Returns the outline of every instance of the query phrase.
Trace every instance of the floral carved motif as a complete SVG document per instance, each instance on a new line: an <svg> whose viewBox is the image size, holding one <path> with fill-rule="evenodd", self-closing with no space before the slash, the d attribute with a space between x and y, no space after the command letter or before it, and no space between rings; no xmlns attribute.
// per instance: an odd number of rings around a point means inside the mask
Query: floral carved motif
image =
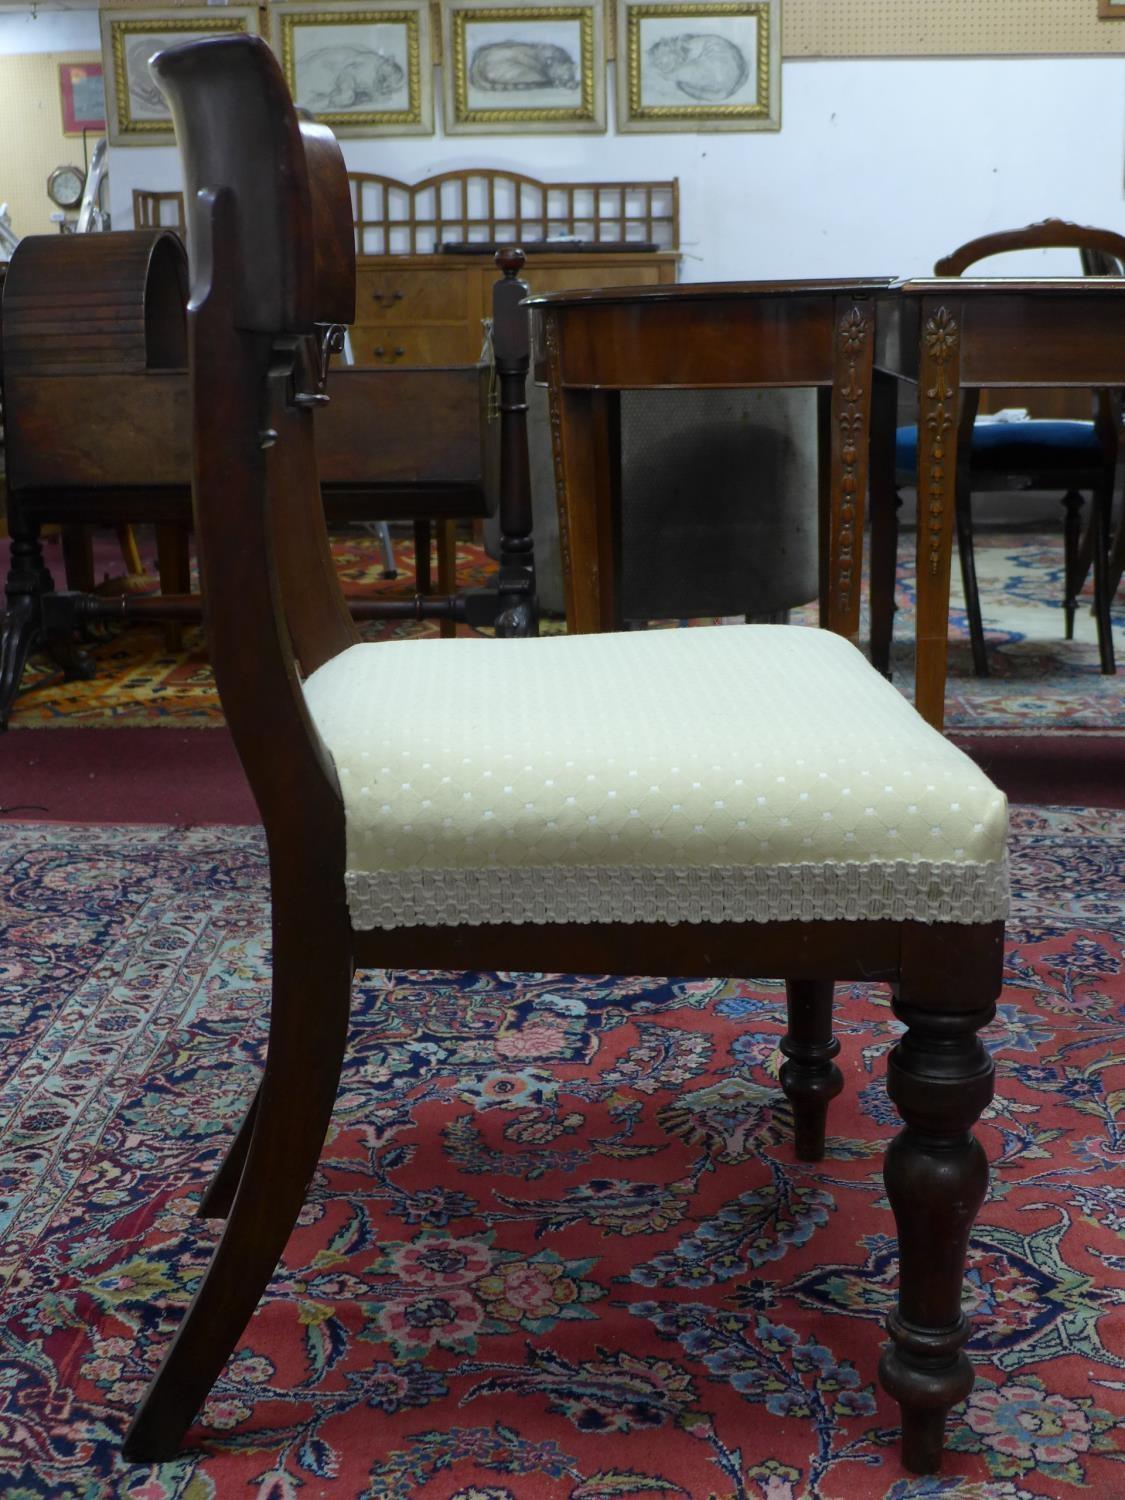
<svg viewBox="0 0 1125 1500"><path fill-rule="evenodd" d="M834 592L841 611L850 610L856 569L857 543L857 497L861 495L864 479L860 467L864 441L866 384L870 363L871 318L861 306L853 306L837 324L835 409L838 430L840 467L837 488L837 520Z"/></svg>
<svg viewBox="0 0 1125 1500"><path fill-rule="evenodd" d="M947 436L955 428L957 379L960 337L959 325L945 307L941 307L924 323L923 334L924 351L919 436L919 475L925 472L927 480L927 507L928 565L931 576L938 574L945 520L943 490L948 461Z"/></svg>

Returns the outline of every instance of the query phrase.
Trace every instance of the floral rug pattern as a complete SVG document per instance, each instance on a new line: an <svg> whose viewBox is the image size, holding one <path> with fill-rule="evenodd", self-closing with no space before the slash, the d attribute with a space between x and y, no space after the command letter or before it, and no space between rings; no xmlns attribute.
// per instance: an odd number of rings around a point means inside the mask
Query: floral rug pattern
<svg viewBox="0 0 1125 1500"><path fill-rule="evenodd" d="M254 829L0 825L0 1101L5 1129L0 1182L0 1493L8 1500L296 1500L297 1496L438 1500L877 1500L1003 1500L1125 1494L1125 978L1125 812L1015 809L1012 845L1015 898L1000 1014L984 1035L998 1065L997 1099L980 1127L993 1184L973 1238L968 1292L977 1387L951 1418L943 1475L915 1479L898 1463L898 1411L875 1384L882 1321L895 1293L895 1241L879 1160L897 1126L882 1083L897 1024L879 987L840 985L836 1013L846 1091L833 1105L825 1161L795 1163L787 1108L776 1084L784 995L778 983L527 974L371 972L359 976L350 1053L330 1134L305 1210L269 1290L176 1462L130 1468L117 1456L122 1433L206 1262L218 1231L193 1210L252 1094L265 1048L268 965L264 844Z"/></svg>
<svg viewBox="0 0 1125 1500"><path fill-rule="evenodd" d="M946 728L956 732L1110 732L1125 728L1125 664L1116 678L1099 675L1095 626L1087 605L1077 613L1074 641L1063 640L1061 536L1053 533L984 533L977 540L977 565L992 675L984 680L973 676L958 568L953 567ZM90 649L99 670L90 682L66 682L45 656L33 659L12 714L11 727L209 727L223 722L200 628L185 629L183 651L169 653L159 627L107 628ZM385 591L409 595L413 588L413 542L395 541L400 576L393 583L381 579L375 540L350 537L332 544L346 591L360 595ZM912 697L913 664L914 559L909 535L900 547L893 674L897 686ZM479 547L462 539L457 553L460 587L481 586L495 567ZM365 637L382 639L438 634L435 622L403 621L364 627ZM1125 663L1125 596L1119 595L1113 613L1118 662ZM794 622L815 625L817 610L812 606L794 612ZM545 622L546 630L564 630L563 622ZM860 638L866 644L866 612Z"/></svg>

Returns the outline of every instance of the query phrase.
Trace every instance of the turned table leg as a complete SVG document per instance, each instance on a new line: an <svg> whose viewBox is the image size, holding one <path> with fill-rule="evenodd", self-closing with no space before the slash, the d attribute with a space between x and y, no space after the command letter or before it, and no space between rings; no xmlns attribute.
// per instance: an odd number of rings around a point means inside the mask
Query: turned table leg
<svg viewBox="0 0 1125 1500"><path fill-rule="evenodd" d="M788 1030L780 1045L786 1060L779 1073L782 1088L793 1109L795 1134L795 1154L800 1161L820 1161L824 1156L827 1112L830 1101L843 1090L843 1078L833 1060L840 1052L840 1044L832 1033L832 1007L834 987L831 980L802 980L786 982L788 1002Z"/></svg>
<svg viewBox="0 0 1125 1500"><path fill-rule="evenodd" d="M904 1466L916 1473L936 1473L941 1461L945 1421L949 1409L968 1395L975 1377L963 1347L970 1330L961 1306L969 1233L986 1193L988 1169L984 1151L970 1131L993 1094L993 1064L976 1033L996 1012L992 1003L977 1011L954 1013L925 1010L895 1000L895 1013L909 1028L889 1056L887 1089L906 1125L888 1148L883 1175L899 1233L900 1281L898 1308L887 1319L892 1340L880 1363L880 1383L902 1408Z"/></svg>

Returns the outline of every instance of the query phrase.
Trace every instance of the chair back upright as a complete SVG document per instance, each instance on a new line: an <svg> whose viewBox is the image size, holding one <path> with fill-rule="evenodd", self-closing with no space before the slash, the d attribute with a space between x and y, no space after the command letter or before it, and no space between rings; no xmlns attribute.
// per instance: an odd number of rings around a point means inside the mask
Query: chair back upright
<svg viewBox="0 0 1125 1500"><path fill-rule="evenodd" d="M274 829L284 828L327 854L326 879L343 876L343 813L335 774L306 709L300 680L358 639L332 565L317 474L312 415L323 400L327 358L354 315L355 261L346 171L332 133L297 119L281 70L268 46L255 36L234 36L193 42L158 54L149 66L169 102L183 163L191 286L188 314L193 436L193 503L209 651L224 712L271 842Z"/></svg>

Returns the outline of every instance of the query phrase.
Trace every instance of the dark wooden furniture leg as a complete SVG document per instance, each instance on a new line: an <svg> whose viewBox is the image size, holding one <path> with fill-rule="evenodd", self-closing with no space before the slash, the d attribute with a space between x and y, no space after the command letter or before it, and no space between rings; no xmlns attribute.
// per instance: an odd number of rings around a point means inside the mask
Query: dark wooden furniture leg
<svg viewBox="0 0 1125 1500"><path fill-rule="evenodd" d="M832 1032L832 1009L834 986L831 980L793 980L786 983L788 1006L788 1030L780 1045L786 1060L779 1073L782 1088L793 1109L796 1157L803 1161L820 1161L824 1156L827 1110L832 1099L841 1092L843 1085L842 1073L832 1060L839 1054L840 1044Z"/></svg>
<svg viewBox="0 0 1125 1500"><path fill-rule="evenodd" d="M261 1094L261 1084L258 1085L242 1123L200 1202L197 1211L199 1217L221 1219L227 1217L239 1183L251 1142Z"/></svg>
<svg viewBox="0 0 1125 1500"><path fill-rule="evenodd" d="M1064 590L1065 640L1073 640L1078 594L1085 576L1085 567L1079 575L1081 546L1081 515L1084 503L1082 495L1073 489L1064 495L1061 502L1064 509ZM1091 538L1096 524L1092 519Z"/></svg>
<svg viewBox="0 0 1125 1500"><path fill-rule="evenodd" d="M620 525L620 391L611 390L592 391L567 387L562 383L557 354L557 332L553 314L546 315L545 326L550 414L568 631L579 634L620 628L621 594L619 572L621 548L613 542ZM582 559L581 568L574 564L575 557Z"/></svg>
<svg viewBox="0 0 1125 1500"><path fill-rule="evenodd" d="M187 529L174 523L161 523L156 526L157 563L161 594L187 594L191 590L189 536ZM170 621L165 626L165 639L167 650L174 652L182 648L183 634L182 625Z"/></svg>
<svg viewBox="0 0 1125 1500"><path fill-rule="evenodd" d="M895 487L895 447L898 381L892 375L876 370L873 375L871 429L870 478L871 529L870 548L870 653L872 664L888 678L891 674L890 661L894 619L898 529L897 511L901 502Z"/></svg>
<svg viewBox="0 0 1125 1500"><path fill-rule="evenodd" d="M418 594L427 595L432 592L431 550L431 527L428 519L416 519L413 524L415 547L415 589Z"/></svg>
<svg viewBox="0 0 1125 1500"><path fill-rule="evenodd" d="M880 1382L903 1409L903 1464L916 1473L933 1473L940 1467L946 1415L973 1388L973 1369L963 1350L970 1329L961 1307L969 1233L987 1189L988 1162L971 1129L993 1096L993 1064L976 1033L994 1017L1000 963L987 961L988 929L934 927L919 936L914 962L907 957L911 938L904 943L904 971L894 1001L895 1014L909 1029L889 1055L887 1089L906 1125L886 1151L884 1178L898 1231L900 1264L898 1308L887 1319L892 1342L880 1361ZM944 987L954 985L955 999Z"/></svg>
<svg viewBox="0 0 1125 1500"><path fill-rule="evenodd" d="M320 1155L335 1099L346 1041L352 979L349 923L343 903L326 901L324 892L295 884L289 892L274 890L274 973L268 1060L253 1118L245 1164L219 1244L170 1347L126 1435L122 1451L129 1462L157 1462L171 1457L233 1350L273 1274L300 1211ZM227 1160L237 1156L237 1138Z"/></svg>
<svg viewBox="0 0 1125 1500"><path fill-rule="evenodd" d="M1111 528L1112 486L1098 486L1093 497L1091 522L1093 527L1094 557L1094 599L1101 673L1108 675L1115 674L1115 656L1112 636L1111 605L1113 590L1111 583Z"/></svg>
<svg viewBox="0 0 1125 1500"><path fill-rule="evenodd" d="M970 492L958 485L955 503L955 516L959 557L974 671L977 676L988 677L989 671L976 571Z"/></svg>
<svg viewBox="0 0 1125 1500"><path fill-rule="evenodd" d="M60 527L65 578L67 588L75 591L88 593L94 590L96 582L94 571L92 533L91 526L83 524L67 523Z"/></svg>
<svg viewBox="0 0 1125 1500"><path fill-rule="evenodd" d="M452 596L457 592L456 571L457 522L452 519L443 519L436 524L437 544L437 591L439 595ZM442 618L439 622L439 634L441 638L454 638L456 634L456 624L454 620Z"/></svg>
<svg viewBox="0 0 1125 1500"><path fill-rule="evenodd" d="M36 645L41 644L70 678L88 679L94 675L93 661L74 641L74 626L63 605L72 596L55 594L52 576L44 561L37 522L25 518L17 505L9 501L10 566L6 584L6 608L0 620L0 732L6 728L27 659Z"/></svg>

